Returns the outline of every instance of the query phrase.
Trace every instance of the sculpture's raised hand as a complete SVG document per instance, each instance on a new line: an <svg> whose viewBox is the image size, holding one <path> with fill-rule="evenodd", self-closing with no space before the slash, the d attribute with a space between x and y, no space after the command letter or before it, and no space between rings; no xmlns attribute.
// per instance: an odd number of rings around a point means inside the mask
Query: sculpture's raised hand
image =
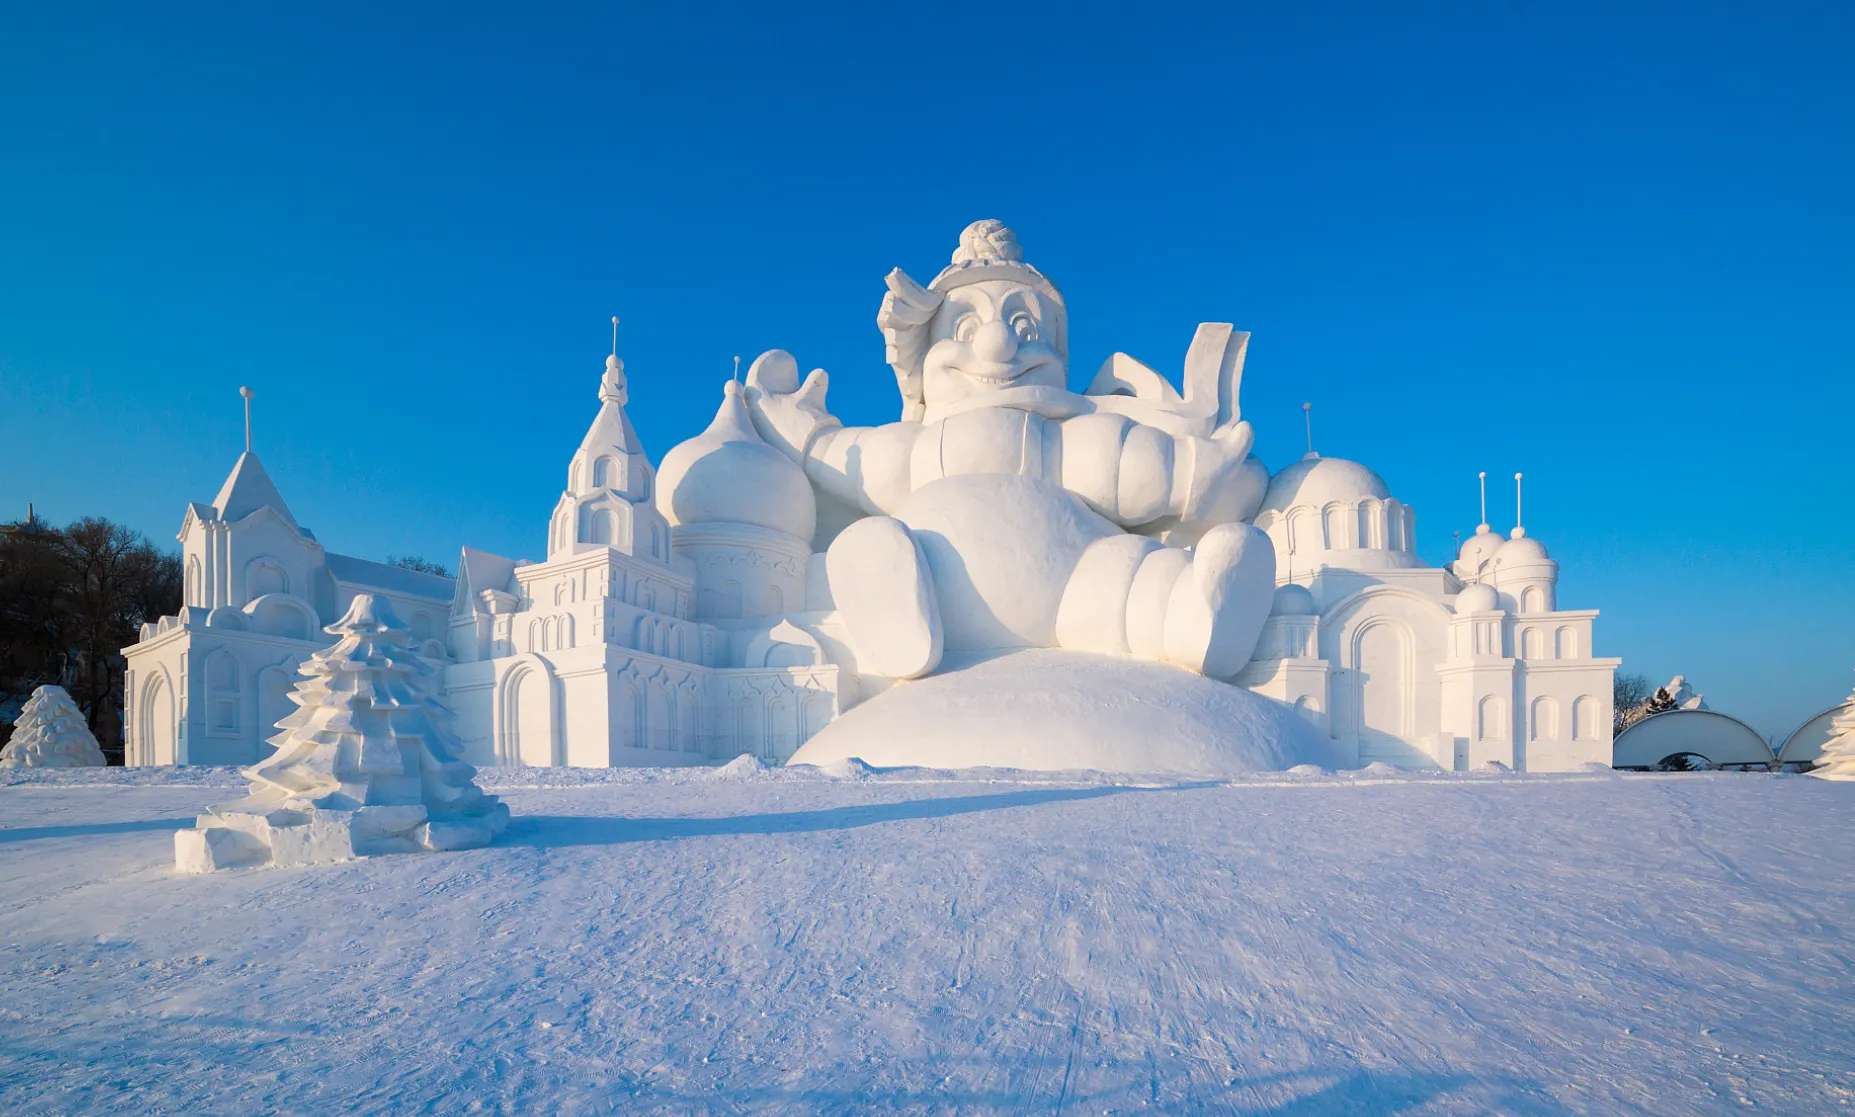
<svg viewBox="0 0 1855 1117"><path fill-rule="evenodd" d="M796 359L783 350L770 350L756 359L748 372L745 394L756 429L763 439L797 461L802 461L806 450L818 433L842 425L827 409L828 374L822 369L814 369L800 384Z"/></svg>

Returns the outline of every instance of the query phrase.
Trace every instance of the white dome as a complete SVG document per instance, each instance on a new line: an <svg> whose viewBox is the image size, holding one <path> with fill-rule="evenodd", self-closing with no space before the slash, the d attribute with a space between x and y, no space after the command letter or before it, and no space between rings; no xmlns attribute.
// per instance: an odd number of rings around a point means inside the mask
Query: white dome
<svg viewBox="0 0 1855 1117"><path fill-rule="evenodd" d="M1545 547L1536 539L1524 535L1523 529L1515 528L1515 536L1500 544L1494 552L1495 567L1541 564L1552 561Z"/></svg>
<svg viewBox="0 0 1855 1117"><path fill-rule="evenodd" d="M1286 467L1271 480L1261 510L1282 512L1297 505L1321 506L1333 502L1349 504L1369 499L1388 500L1391 495L1387 485L1375 472L1360 464L1343 459L1309 456Z"/></svg>
<svg viewBox="0 0 1855 1117"><path fill-rule="evenodd" d="M1486 524L1478 525L1477 532L1463 541L1459 549L1455 567L1457 575L1464 578L1478 577L1506 541L1504 537L1491 531Z"/></svg>
<svg viewBox="0 0 1855 1117"><path fill-rule="evenodd" d="M1484 613L1501 611L1499 596L1495 589L1487 583L1476 583L1465 587L1455 600L1455 609L1458 614Z"/></svg>
<svg viewBox="0 0 1855 1117"><path fill-rule="evenodd" d="M1270 616L1309 616L1317 612L1314 600L1308 589L1296 583L1289 583L1276 588L1270 612Z"/></svg>
<svg viewBox="0 0 1855 1117"><path fill-rule="evenodd" d="M761 438L754 428L739 383L730 381L715 419L705 431L671 449L658 469L659 507L671 525L741 523L774 530L809 541L815 529L816 499L801 468Z"/></svg>

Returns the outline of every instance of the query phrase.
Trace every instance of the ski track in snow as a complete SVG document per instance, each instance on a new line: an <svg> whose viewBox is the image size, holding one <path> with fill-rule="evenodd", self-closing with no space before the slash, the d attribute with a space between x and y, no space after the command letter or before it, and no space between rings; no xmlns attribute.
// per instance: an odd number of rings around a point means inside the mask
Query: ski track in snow
<svg viewBox="0 0 1855 1117"><path fill-rule="evenodd" d="M1004 773L759 770L484 771L518 816L504 840L485 851L383 857L328 868L175 875L170 832L241 784L232 769L41 774L0 781L0 1108L7 1114L1065 1113L1390 1114L1828 1113L1855 1108L1855 785L1773 776L1271 776L1212 782Z"/></svg>

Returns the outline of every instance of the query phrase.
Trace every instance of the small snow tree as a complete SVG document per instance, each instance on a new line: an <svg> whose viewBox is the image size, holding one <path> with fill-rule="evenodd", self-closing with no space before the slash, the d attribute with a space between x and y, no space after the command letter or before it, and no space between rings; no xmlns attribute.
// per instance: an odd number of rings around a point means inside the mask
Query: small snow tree
<svg viewBox="0 0 1855 1117"><path fill-rule="evenodd" d="M1833 736L1824 746L1818 765L1808 773L1819 778L1855 782L1855 694L1851 694L1850 703L1832 719Z"/></svg>
<svg viewBox="0 0 1855 1117"><path fill-rule="evenodd" d="M61 686L47 685L36 688L22 709L11 738L0 754L0 767L102 767L105 759L81 711L71 697Z"/></svg>
<svg viewBox="0 0 1855 1117"><path fill-rule="evenodd" d="M301 708L278 723L274 755L244 771L251 783L249 796L201 815L197 830L177 832L177 860L182 870L199 871L252 863L308 864L390 852L473 848L487 844L507 826L508 808L475 785L475 768L461 759L461 747L445 726L452 715L436 696L436 671L410 648L410 636L384 600L362 593L329 632L340 637L332 647L316 653L299 668L302 677L291 697Z"/></svg>

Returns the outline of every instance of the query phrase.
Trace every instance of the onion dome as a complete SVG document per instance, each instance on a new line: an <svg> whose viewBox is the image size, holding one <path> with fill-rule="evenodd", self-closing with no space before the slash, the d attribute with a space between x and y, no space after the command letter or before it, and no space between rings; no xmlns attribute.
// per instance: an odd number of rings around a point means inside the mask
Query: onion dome
<svg viewBox="0 0 1855 1117"><path fill-rule="evenodd" d="M1455 600L1455 611L1459 614L1485 613L1502 611L1499 595L1493 587L1486 583L1474 583L1464 588Z"/></svg>
<svg viewBox="0 0 1855 1117"><path fill-rule="evenodd" d="M1387 485L1375 472L1358 463L1338 458L1327 458L1311 453L1306 457L1286 467L1271 480L1262 507L1263 511L1283 512L1296 505L1322 506L1334 502L1354 504L1366 499L1387 500L1391 495Z"/></svg>
<svg viewBox="0 0 1855 1117"><path fill-rule="evenodd" d="M815 529L816 503L812 488L802 469L756 432L739 382L730 381L715 419L705 431L668 451L658 470L659 506L672 525L745 524L777 531L809 541Z"/></svg>
<svg viewBox="0 0 1855 1117"><path fill-rule="evenodd" d="M1308 589L1296 583L1288 583L1276 588L1270 611L1270 616L1311 616L1317 612L1314 600Z"/></svg>

